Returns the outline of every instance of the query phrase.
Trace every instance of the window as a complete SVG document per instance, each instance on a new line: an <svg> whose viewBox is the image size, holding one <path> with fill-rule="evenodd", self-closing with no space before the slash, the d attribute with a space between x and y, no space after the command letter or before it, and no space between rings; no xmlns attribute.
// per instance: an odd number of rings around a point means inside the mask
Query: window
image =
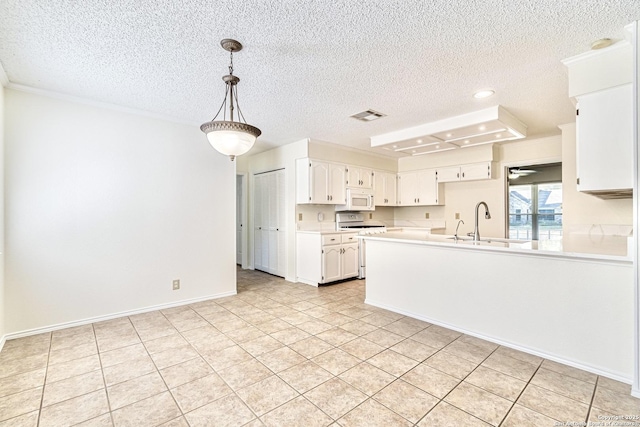
<svg viewBox="0 0 640 427"><path fill-rule="evenodd" d="M508 234L510 239L531 240L554 240L562 238L562 197L561 164L522 167L509 169L508 178L509 199Z"/></svg>

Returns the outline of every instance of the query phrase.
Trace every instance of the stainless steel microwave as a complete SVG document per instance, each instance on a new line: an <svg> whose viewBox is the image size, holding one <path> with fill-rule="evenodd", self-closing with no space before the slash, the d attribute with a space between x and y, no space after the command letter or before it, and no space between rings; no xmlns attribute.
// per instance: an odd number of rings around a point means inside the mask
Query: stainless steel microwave
<svg viewBox="0 0 640 427"><path fill-rule="evenodd" d="M346 204L342 205L336 205L335 210L338 211L371 211L375 210L374 197L373 190L369 189L355 188L348 187L346 190Z"/></svg>

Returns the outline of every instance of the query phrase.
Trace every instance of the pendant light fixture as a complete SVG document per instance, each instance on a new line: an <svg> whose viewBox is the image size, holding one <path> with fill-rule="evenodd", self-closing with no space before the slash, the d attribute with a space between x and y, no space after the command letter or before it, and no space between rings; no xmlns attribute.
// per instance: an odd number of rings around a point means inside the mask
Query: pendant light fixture
<svg viewBox="0 0 640 427"><path fill-rule="evenodd" d="M232 161L239 155L243 154L250 150L261 133L260 129L246 123L238 102L237 91L237 85L240 80L238 77L233 75L233 53L242 50L242 44L236 40L228 39L223 39L220 43L223 48L230 52L230 57L229 74L222 77L226 85L226 90L225 97L221 106L214 118L209 122L203 124L199 127L206 135L213 148L225 155L229 155ZM234 121L234 113L237 106L238 113L237 116L238 121ZM229 113L229 120L227 120L226 109L228 103ZM222 111L222 120L215 121Z"/></svg>

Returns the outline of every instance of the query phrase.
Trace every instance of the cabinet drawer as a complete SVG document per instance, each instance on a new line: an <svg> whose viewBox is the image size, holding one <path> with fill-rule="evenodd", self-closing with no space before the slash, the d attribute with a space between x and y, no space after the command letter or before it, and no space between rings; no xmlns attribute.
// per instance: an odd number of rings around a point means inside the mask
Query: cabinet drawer
<svg viewBox="0 0 640 427"><path fill-rule="evenodd" d="M357 239L356 234L342 234L341 237L342 238L341 241L343 244L346 243L357 243L358 240Z"/></svg>
<svg viewBox="0 0 640 427"><path fill-rule="evenodd" d="M331 245L340 244L342 243L341 237L343 237L339 234L328 234L326 235L322 235L322 244L323 246L327 245Z"/></svg>

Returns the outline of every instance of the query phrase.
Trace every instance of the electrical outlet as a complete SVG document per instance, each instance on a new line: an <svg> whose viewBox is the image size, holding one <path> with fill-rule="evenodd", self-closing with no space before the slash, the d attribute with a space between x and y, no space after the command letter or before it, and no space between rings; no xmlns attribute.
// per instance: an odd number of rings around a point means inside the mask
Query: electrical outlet
<svg viewBox="0 0 640 427"><path fill-rule="evenodd" d="M455 219L458 220L460 219L460 213L455 213Z"/></svg>
<svg viewBox="0 0 640 427"><path fill-rule="evenodd" d="M179 290L180 288L180 281L178 278L177 280L173 280L173 290Z"/></svg>
<svg viewBox="0 0 640 427"><path fill-rule="evenodd" d="M303 215L304 214L300 213L298 215L298 221L302 221Z"/></svg>
<svg viewBox="0 0 640 427"><path fill-rule="evenodd" d="M427 211L425 214L425 219L429 219L430 215Z"/></svg>

